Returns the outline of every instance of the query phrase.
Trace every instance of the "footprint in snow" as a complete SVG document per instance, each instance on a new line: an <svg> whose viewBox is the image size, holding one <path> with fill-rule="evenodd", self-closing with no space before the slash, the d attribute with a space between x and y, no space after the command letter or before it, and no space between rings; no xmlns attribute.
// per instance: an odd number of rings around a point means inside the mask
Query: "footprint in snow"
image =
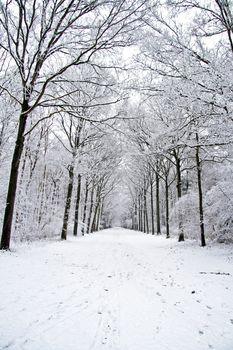
<svg viewBox="0 0 233 350"><path fill-rule="evenodd" d="M180 304L180 302L177 302L173 305L176 306Z"/></svg>

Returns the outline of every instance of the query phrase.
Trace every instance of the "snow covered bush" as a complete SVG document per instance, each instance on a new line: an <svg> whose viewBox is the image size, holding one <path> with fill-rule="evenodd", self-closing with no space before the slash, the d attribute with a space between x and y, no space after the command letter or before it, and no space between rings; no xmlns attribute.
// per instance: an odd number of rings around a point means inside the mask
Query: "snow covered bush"
<svg viewBox="0 0 233 350"><path fill-rule="evenodd" d="M171 232L178 233L179 221L179 216L182 221L184 230L185 237L192 239L198 239L199 231L198 205L198 194L193 191L182 196L172 209L170 219L171 228Z"/></svg>
<svg viewBox="0 0 233 350"><path fill-rule="evenodd" d="M207 231L209 234L211 239L215 239L219 242L233 243L233 216L232 218L233 202L232 200L233 196L233 191L232 182L226 180L216 184L207 192L205 200L205 211Z"/></svg>

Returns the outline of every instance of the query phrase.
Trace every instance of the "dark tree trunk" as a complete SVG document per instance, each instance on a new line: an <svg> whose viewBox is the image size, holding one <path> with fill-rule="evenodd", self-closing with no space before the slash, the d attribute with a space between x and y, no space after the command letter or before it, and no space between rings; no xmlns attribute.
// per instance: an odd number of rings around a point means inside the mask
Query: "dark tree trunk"
<svg viewBox="0 0 233 350"><path fill-rule="evenodd" d="M132 212L131 215L131 219L132 223L131 228L133 230L135 230L135 221L134 212Z"/></svg>
<svg viewBox="0 0 233 350"><path fill-rule="evenodd" d="M157 229L157 235L159 235L161 234L161 230L160 215L160 199L159 182L160 182L159 179L158 169L157 168L156 175L156 213Z"/></svg>
<svg viewBox="0 0 233 350"><path fill-rule="evenodd" d="M138 230L138 215L137 204L137 200L134 206L134 230Z"/></svg>
<svg viewBox="0 0 233 350"><path fill-rule="evenodd" d="M146 214L145 205L145 201L143 198L143 202L142 215L143 228L143 232L146 233ZM144 195L143 196L144 198Z"/></svg>
<svg viewBox="0 0 233 350"><path fill-rule="evenodd" d="M5 122L2 122L2 124L0 134L0 158L2 154L2 147L4 134L5 126Z"/></svg>
<svg viewBox="0 0 233 350"><path fill-rule="evenodd" d="M143 208L143 193L142 191L140 195L141 207L140 211L141 219L141 231L143 232L144 223Z"/></svg>
<svg viewBox="0 0 233 350"><path fill-rule="evenodd" d="M70 208L71 204L71 200L73 188L74 169L74 167L72 164L69 169L69 181L67 193L65 208L64 213L63 224L61 238L62 240L66 240L67 238L67 231L69 216Z"/></svg>
<svg viewBox="0 0 233 350"><path fill-rule="evenodd" d="M21 195L20 197L21 191L21 186L23 182L24 176L24 172L26 167L26 163L28 155L28 148L24 146L25 150L24 158L23 156L21 171L18 186L18 206L15 215L15 229L16 231L18 226L19 227L22 221L22 212L20 209L20 201Z"/></svg>
<svg viewBox="0 0 233 350"><path fill-rule="evenodd" d="M92 214L94 201L93 202L94 196L94 185L93 183L91 192L90 205L88 220L87 225L87 231L85 232L90 233L90 227Z"/></svg>
<svg viewBox="0 0 233 350"><path fill-rule="evenodd" d="M146 233L146 206L145 201L146 203L145 192L145 188L143 188L143 193L142 197L144 198L142 198L143 204L143 213L142 211L143 219L143 232Z"/></svg>
<svg viewBox="0 0 233 350"><path fill-rule="evenodd" d="M82 223L82 235L84 235L85 231L85 227L84 227L86 219L87 205L88 195L89 191L88 182L86 179L85 193L84 206L83 218Z"/></svg>
<svg viewBox="0 0 233 350"><path fill-rule="evenodd" d="M93 218L91 228L91 233L95 232L96 230L96 224L98 209L98 205L96 205Z"/></svg>
<svg viewBox="0 0 233 350"><path fill-rule="evenodd" d="M142 227L141 214L141 198L139 193L138 198L138 227L139 231L142 231Z"/></svg>
<svg viewBox="0 0 233 350"><path fill-rule="evenodd" d="M165 176L165 190L166 206L166 238L170 238L169 225L169 189L168 180L168 176Z"/></svg>
<svg viewBox="0 0 233 350"><path fill-rule="evenodd" d="M79 211L80 202L81 192L81 176L79 173L78 177L77 192L76 196L75 213L74 222L73 235L76 236L77 236L78 230Z"/></svg>
<svg viewBox="0 0 233 350"><path fill-rule="evenodd" d="M174 151L174 155L176 163L176 168L177 186L177 191L178 201L179 201L182 195L181 180L181 168L180 159L176 152L177 151ZM179 235L178 242L180 242L184 241L184 234L183 225L183 221L181 217L180 208L179 210L178 216L179 224Z"/></svg>
<svg viewBox="0 0 233 350"><path fill-rule="evenodd" d="M17 188L18 172L19 170L20 162L24 146L24 135L26 127L27 115L26 113L29 108L28 102L29 101L25 100L22 105L21 113L19 121L18 132L14 151L11 165L10 176L9 180L7 197L3 223L2 233L0 249L10 249L10 242L12 226L14 210Z"/></svg>
<svg viewBox="0 0 233 350"><path fill-rule="evenodd" d="M146 224L146 233L149 234L149 226L148 213L147 206L146 209L145 213L146 215L145 214Z"/></svg>
<svg viewBox="0 0 233 350"><path fill-rule="evenodd" d="M144 217L144 232L148 234L149 232L149 223L148 218L147 201L147 195L146 180L144 180L143 198Z"/></svg>
<svg viewBox="0 0 233 350"><path fill-rule="evenodd" d="M201 241L201 245L202 247L206 246L205 238L204 225L204 220L203 201L202 188L201 169L201 163L199 154L200 148L200 146L198 146L199 140L198 134L196 132L196 139L197 143L196 150L196 163L198 180L198 184L199 202L199 213L200 223Z"/></svg>
<svg viewBox="0 0 233 350"><path fill-rule="evenodd" d="M154 202L153 187L153 183L152 176L151 174L150 181L150 186L151 202L151 217L152 231L152 235L156 234L155 233L154 220Z"/></svg>
<svg viewBox="0 0 233 350"><path fill-rule="evenodd" d="M95 207L94 216L92 222L91 229L91 233L95 232L97 229L97 221L98 209L98 205L97 203Z"/></svg>
<svg viewBox="0 0 233 350"><path fill-rule="evenodd" d="M96 196L96 203L95 207L94 216L92 222L91 229L91 233L95 232L97 229L97 223L98 213L100 202L100 194L101 190L100 186L97 187Z"/></svg>
<svg viewBox="0 0 233 350"><path fill-rule="evenodd" d="M101 206L101 202L98 207L97 223L97 225L96 230L99 231L100 224L102 215L103 207L103 202Z"/></svg>

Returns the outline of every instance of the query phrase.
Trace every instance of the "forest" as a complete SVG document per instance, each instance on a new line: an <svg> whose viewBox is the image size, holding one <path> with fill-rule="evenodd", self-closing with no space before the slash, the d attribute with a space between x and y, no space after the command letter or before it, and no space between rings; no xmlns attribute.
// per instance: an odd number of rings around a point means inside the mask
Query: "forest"
<svg viewBox="0 0 233 350"><path fill-rule="evenodd" d="M64 241L68 235L78 236L115 226L120 226L153 234L177 237L179 241L192 238L204 247L208 241L232 243L232 195L233 165L232 161L233 21L233 9L231 0L13 0L3 0L0 4L0 107L0 196L1 250L9 249L11 241L30 241L61 236Z"/></svg>
<svg viewBox="0 0 233 350"><path fill-rule="evenodd" d="M0 350L233 350L233 215L233 0L0 0L0 313Z"/></svg>

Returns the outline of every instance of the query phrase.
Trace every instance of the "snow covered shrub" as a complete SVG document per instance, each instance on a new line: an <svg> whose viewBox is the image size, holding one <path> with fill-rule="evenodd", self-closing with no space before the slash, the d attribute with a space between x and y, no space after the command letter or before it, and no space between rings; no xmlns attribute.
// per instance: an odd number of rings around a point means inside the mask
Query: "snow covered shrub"
<svg viewBox="0 0 233 350"><path fill-rule="evenodd" d="M210 238L216 240L221 243L233 243L233 219L232 215L233 207L233 189L232 182L228 181L223 181L218 183L210 189L207 193L205 197L205 214L206 218L207 230L210 234Z"/></svg>
<svg viewBox="0 0 233 350"><path fill-rule="evenodd" d="M178 234L179 216L183 223L184 233L186 238L198 239L199 231L198 205L198 194L192 191L182 196L180 199L171 210L170 220L171 228L171 232L174 232Z"/></svg>

